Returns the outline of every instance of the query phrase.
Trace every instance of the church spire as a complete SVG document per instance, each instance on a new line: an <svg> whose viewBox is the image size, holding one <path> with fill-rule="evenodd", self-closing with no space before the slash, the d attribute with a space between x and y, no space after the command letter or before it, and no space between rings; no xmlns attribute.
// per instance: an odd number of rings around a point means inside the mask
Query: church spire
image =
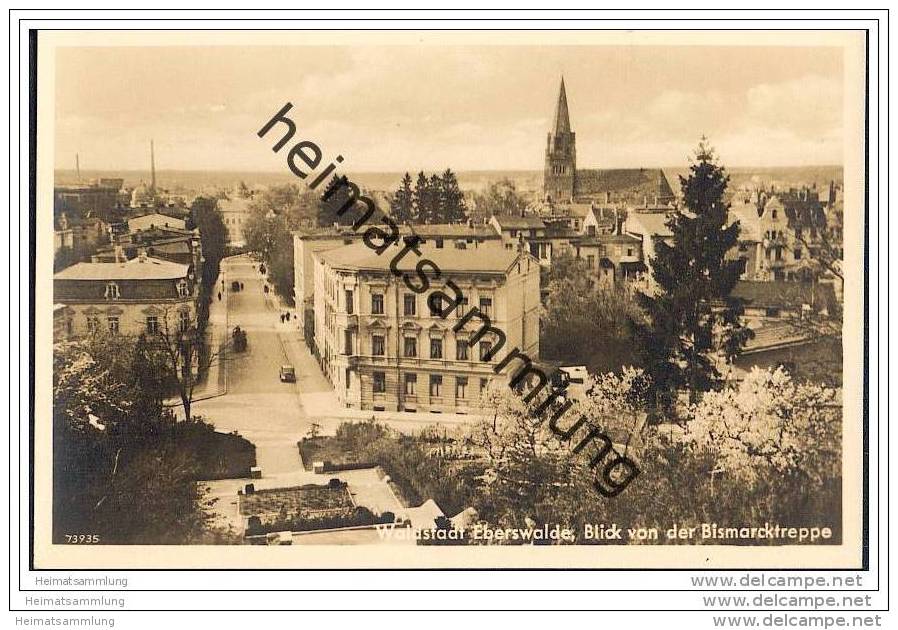
<svg viewBox="0 0 898 630"><path fill-rule="evenodd" d="M564 80L562 75L560 86L558 100L556 105L552 133L557 135L570 133L571 129L570 125L568 108Z"/></svg>

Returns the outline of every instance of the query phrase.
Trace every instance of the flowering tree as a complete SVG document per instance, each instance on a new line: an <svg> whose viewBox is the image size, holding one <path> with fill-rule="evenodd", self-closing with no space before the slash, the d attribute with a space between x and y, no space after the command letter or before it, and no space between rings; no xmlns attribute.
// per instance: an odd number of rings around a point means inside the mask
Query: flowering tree
<svg viewBox="0 0 898 630"><path fill-rule="evenodd" d="M719 391L706 393L689 411L690 420L680 439L691 449L711 454L717 471L750 483L763 474L797 475L816 483L840 474L841 412L836 404L834 390L814 384L798 384L781 368L772 371L754 368L743 382Z"/></svg>

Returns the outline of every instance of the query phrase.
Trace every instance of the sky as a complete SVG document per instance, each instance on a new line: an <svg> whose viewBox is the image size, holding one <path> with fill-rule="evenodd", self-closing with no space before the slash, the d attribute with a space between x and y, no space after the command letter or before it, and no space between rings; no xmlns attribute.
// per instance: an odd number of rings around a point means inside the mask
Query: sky
<svg viewBox="0 0 898 630"><path fill-rule="evenodd" d="M83 169L139 170L148 168L148 143L153 138L158 169L276 171L286 168L286 148L276 155L270 150L275 139L259 139L255 133L287 102L293 103L292 117L298 128L296 139L311 140L321 147L326 162L341 153L346 171L489 170L542 169L546 142L562 74L566 85L572 128L576 133L578 168L683 166L702 134L707 135L725 166L798 166L842 163L843 141L842 50L838 48L654 46L526 46L251 46L59 48L56 63L55 167L73 169L77 152Z"/></svg>

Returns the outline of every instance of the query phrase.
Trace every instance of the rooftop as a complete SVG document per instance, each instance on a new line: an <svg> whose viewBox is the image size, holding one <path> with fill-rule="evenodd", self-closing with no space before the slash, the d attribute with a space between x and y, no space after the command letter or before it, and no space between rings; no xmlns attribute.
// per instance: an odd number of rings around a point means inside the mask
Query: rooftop
<svg viewBox="0 0 898 630"><path fill-rule="evenodd" d="M414 271L418 261L426 258L431 260L443 271L498 273L505 273L519 256L519 252L502 248L481 248L460 250L448 245L442 248L429 244L419 245L420 258L410 252L400 260L397 267L400 271ZM392 259L401 251L401 244L395 244L379 255L361 241L315 254L329 265L340 268L379 270L388 270Z"/></svg>
<svg viewBox="0 0 898 630"><path fill-rule="evenodd" d="M643 197L649 202L654 202L656 196L660 199L669 199L675 197L667 178L662 169L649 169L637 168L635 169L577 169L575 196L599 196L609 193L616 199L623 198L635 201L641 201Z"/></svg>
<svg viewBox="0 0 898 630"><path fill-rule="evenodd" d="M503 229L523 229L544 228L545 224L541 218L536 216L504 215L494 215L493 217Z"/></svg>
<svg viewBox="0 0 898 630"><path fill-rule="evenodd" d="M53 280L151 280L178 279L187 277L189 266L155 258L148 257L144 260L136 258L123 263L108 262L88 263L84 262L73 265L55 274Z"/></svg>
<svg viewBox="0 0 898 630"><path fill-rule="evenodd" d="M810 330L800 328L789 322L774 322L753 329L754 337L746 343L744 350L747 353L756 352L818 340L820 338L813 335Z"/></svg>
<svg viewBox="0 0 898 630"><path fill-rule="evenodd" d="M408 234L415 233L425 238L441 237L446 238L473 238L498 239L499 235L492 226L484 224L469 225L465 223L455 224L422 224L400 225L399 230L401 234ZM362 227L357 231L347 226L327 226L323 227L302 227L292 232L304 239L350 238L361 237L366 230Z"/></svg>
<svg viewBox="0 0 898 630"><path fill-rule="evenodd" d="M641 242L639 238L629 234L598 234L589 236L582 236L576 239L576 244L581 245L588 245L592 244L599 245L613 243L621 243L625 244Z"/></svg>
<svg viewBox="0 0 898 630"><path fill-rule="evenodd" d="M824 310L833 313L837 305L834 289L831 284L776 281L737 281L731 295L745 301L748 306L763 308L800 308L803 304L808 304L817 312Z"/></svg>
<svg viewBox="0 0 898 630"><path fill-rule="evenodd" d="M669 237L674 235L667 225L668 217L668 213L648 213L630 212L626 221L626 231L636 233L646 236L652 236Z"/></svg>

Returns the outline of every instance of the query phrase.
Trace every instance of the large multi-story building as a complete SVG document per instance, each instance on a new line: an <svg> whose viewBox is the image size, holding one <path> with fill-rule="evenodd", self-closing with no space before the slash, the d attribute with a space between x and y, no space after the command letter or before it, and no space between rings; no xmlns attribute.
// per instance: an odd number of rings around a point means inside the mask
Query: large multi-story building
<svg viewBox="0 0 898 630"><path fill-rule="evenodd" d="M54 303L68 307L66 330L68 337L78 337L93 333L108 332L114 334L137 335L141 333L154 334L158 332L186 332L196 323L195 294L197 288L190 266L143 256L124 262L104 262L78 263L54 274Z"/></svg>
<svg viewBox="0 0 898 630"><path fill-rule="evenodd" d="M515 349L530 361L539 358L539 262L523 251L494 246L463 250L429 243L419 247L420 257L409 254L399 257L404 245L396 244L380 255L361 242L312 253L314 268L314 348L323 370L333 384L339 400L347 407L373 410L463 413L477 408L482 392L492 381L506 382L518 375L523 360L507 359ZM418 293L420 264L427 259L440 271L438 280L428 265L429 290ZM436 291L442 291L457 305L449 311L449 300L439 303L447 317L431 312L428 299Z"/></svg>
<svg viewBox="0 0 898 630"><path fill-rule="evenodd" d="M232 193L230 197L225 199L219 199L218 204L219 211L228 233L228 244L237 247L243 247L246 243L244 230L252 215L251 209L255 193L249 190L245 196L241 196L236 192Z"/></svg>
<svg viewBox="0 0 898 630"><path fill-rule="evenodd" d="M309 342L314 335L314 272L313 255L317 252L333 249L361 241L365 229L355 231L348 227L347 226L304 228L293 232L294 258L294 295L296 307L300 314L300 327ZM401 227L400 232L404 235L415 234L423 243L431 245L435 248L447 248L455 250L470 250L485 247L501 247L500 235L488 225L476 225L470 222L461 224L427 224Z"/></svg>

